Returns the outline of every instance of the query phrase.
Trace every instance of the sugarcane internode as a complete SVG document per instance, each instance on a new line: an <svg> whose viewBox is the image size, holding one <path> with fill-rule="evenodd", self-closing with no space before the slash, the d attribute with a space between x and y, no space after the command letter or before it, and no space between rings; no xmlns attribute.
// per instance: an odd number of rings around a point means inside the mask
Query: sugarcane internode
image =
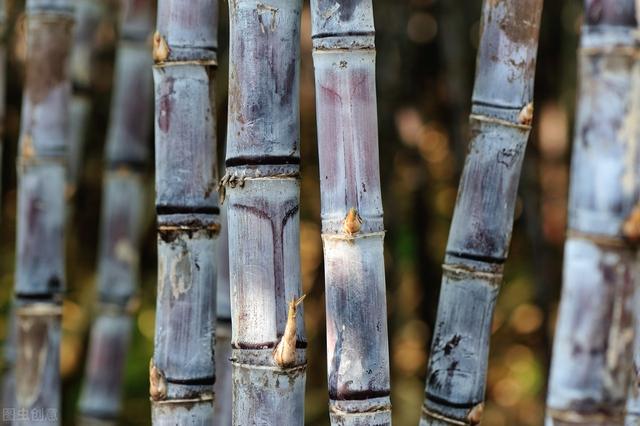
<svg viewBox="0 0 640 426"><path fill-rule="evenodd" d="M150 370L150 388L152 400L152 420L154 425L183 424L212 424L214 419L215 356L214 351L216 317L215 303L217 267L215 256L220 225L217 186L214 79L217 65L217 46L218 1L214 0L160 0L158 4L157 30L154 37L155 127L156 169L156 206L158 234L158 284L153 363Z"/></svg>
<svg viewBox="0 0 640 426"><path fill-rule="evenodd" d="M634 243L638 237L638 214L637 209L639 189L638 173L640 169L638 120L640 116L640 70L638 61L636 3L632 0L614 1L586 0L578 58L578 96L571 168L568 231L564 249L563 286L556 328L547 399L547 424L602 425L637 424L640 404L635 386L629 394L634 346L634 318L638 310L634 294L637 283L637 249ZM636 342L636 360L640 353Z"/></svg>
<svg viewBox="0 0 640 426"><path fill-rule="evenodd" d="M16 346L14 408L24 413L52 411L58 413L61 407L60 348L62 308L61 304L66 282L64 239L65 231L65 192L69 138L69 108L71 96L71 79L67 64L70 57L74 17L73 2L65 0L27 0L26 5L26 46L25 79L17 163L18 182L15 287L15 338ZM18 418L13 425L31 425L30 418Z"/></svg>
<svg viewBox="0 0 640 426"><path fill-rule="evenodd" d="M479 424L482 417L492 319L510 243L518 184L533 115L533 87L542 1L514 0L493 1L484 0L480 40L470 119L471 140L460 182L446 250L438 311L427 372L425 396L421 425Z"/></svg>
<svg viewBox="0 0 640 426"><path fill-rule="evenodd" d="M125 363L132 338L133 320L138 304L140 257L146 214L149 207L146 203L146 171L150 155L149 139L152 121L152 63L148 47L148 40L154 26L152 0L121 0L119 28L110 119L104 151L105 163L98 254L97 310L91 329L84 379L78 405L81 425L90 424L106 419L116 419L121 415ZM93 42L97 17L87 18L87 13L78 13L78 20L83 20L76 38L82 38L82 45ZM93 0L83 0L77 4L90 10L99 6L101 14L106 14L107 5ZM86 65L80 67L87 59L81 59L78 66L81 71ZM82 114L75 119L82 119Z"/></svg>
<svg viewBox="0 0 640 426"><path fill-rule="evenodd" d="M233 381L233 425L253 424L257 418L265 424L302 425L304 421L304 391L306 375L306 339L301 305L290 302L301 295L299 237L299 171L300 167L299 81L301 0L273 0L267 3L254 0L237 0L229 3L230 33L228 138L225 164L226 172L222 181L225 201L228 212L229 270L231 293Z"/></svg>
<svg viewBox="0 0 640 426"><path fill-rule="evenodd" d="M367 0L344 2L337 0L312 0L311 5L312 30L321 192L321 211L326 297L327 335L327 369L330 418L332 425L391 424L389 352L383 242L385 234L380 180L377 112L374 2Z"/></svg>

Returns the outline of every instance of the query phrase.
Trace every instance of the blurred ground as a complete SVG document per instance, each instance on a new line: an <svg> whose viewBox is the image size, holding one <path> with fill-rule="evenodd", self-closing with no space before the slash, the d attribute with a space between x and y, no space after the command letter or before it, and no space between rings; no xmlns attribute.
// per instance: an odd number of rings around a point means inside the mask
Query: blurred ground
<svg viewBox="0 0 640 426"><path fill-rule="evenodd" d="M440 283L440 272L466 139L465 129L473 78L475 51L478 41L480 0L375 0L376 9L381 167L386 227L386 262L394 415L395 426L416 425L422 401L429 345ZM521 184L510 256L494 321L484 425L541 425L550 345L560 283L561 253L565 226L569 143L575 93L575 57L581 8L580 1L545 2L536 87L536 119ZM68 297L64 307L64 336L62 350L65 424L72 424L81 380L94 292L98 220L101 193L102 151L108 118L114 51L115 33L107 23L99 32L96 54L95 103L87 144L86 160L69 227ZM301 80L301 130L303 170L301 224L302 274L305 300L305 319L309 341L306 413L307 425L328 425L327 403L322 255L319 221L319 199L313 67L311 57L310 20L307 8L303 17ZM14 1L15 30L10 40L11 45L7 119L2 174L2 221L0 225L0 308L7 314L13 285L16 192L15 155L18 136L24 50L20 1ZM140 308L137 313L134 342L126 366L125 424L148 425L148 366L153 341L155 289L155 235L153 231L153 180L150 174L148 230L145 244ZM228 57L222 53L218 82L218 105L220 141L224 141ZM222 1L221 47L227 44L226 3ZM7 330L6 315L0 317L0 338Z"/></svg>

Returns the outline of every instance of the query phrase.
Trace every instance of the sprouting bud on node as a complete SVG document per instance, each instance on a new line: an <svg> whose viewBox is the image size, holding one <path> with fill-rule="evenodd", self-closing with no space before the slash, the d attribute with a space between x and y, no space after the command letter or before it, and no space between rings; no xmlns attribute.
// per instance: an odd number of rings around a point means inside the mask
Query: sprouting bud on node
<svg viewBox="0 0 640 426"><path fill-rule="evenodd" d="M166 379L163 372L155 365L153 358L151 357L149 367L149 376L150 386L149 390L151 399L155 401L159 401L165 399L167 395L167 384Z"/></svg>
<svg viewBox="0 0 640 426"><path fill-rule="evenodd" d="M518 119L520 124L528 126L532 124L533 118L534 108L533 103L528 103L527 105L523 107L519 114L519 115Z"/></svg>
<svg viewBox="0 0 640 426"><path fill-rule="evenodd" d="M273 352L274 359L277 365L283 368L292 366L295 362L297 333L296 327L297 307L302 303L306 296L305 294L301 297L290 301L288 307L288 315L284 333L282 338L275 348Z"/></svg>
<svg viewBox="0 0 640 426"><path fill-rule="evenodd" d="M159 63L163 63L169 57L170 49L165 39L159 32L155 32L153 38L153 56L154 62Z"/></svg>
<svg viewBox="0 0 640 426"><path fill-rule="evenodd" d="M343 230L347 235L352 236L356 234L360 231L363 222L356 208L350 208L344 220L343 225Z"/></svg>

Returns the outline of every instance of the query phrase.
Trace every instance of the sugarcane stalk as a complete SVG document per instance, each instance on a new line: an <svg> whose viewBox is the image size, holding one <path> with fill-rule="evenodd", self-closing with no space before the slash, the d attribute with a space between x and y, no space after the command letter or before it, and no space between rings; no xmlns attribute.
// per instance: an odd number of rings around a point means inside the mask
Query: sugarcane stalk
<svg viewBox="0 0 640 426"><path fill-rule="evenodd" d="M159 0L157 30L154 36L155 127L156 151L156 207L158 223L158 284L154 354L150 367L150 393L152 400L152 420L154 425L208 425L213 422L215 369L214 364L216 273L216 236L220 228L217 190L214 83L217 55L218 2L214 0Z"/></svg>
<svg viewBox="0 0 640 426"><path fill-rule="evenodd" d="M79 404L81 423L115 422L120 414L124 366L131 336L132 314L139 288L139 262L146 206L145 177L150 155L149 140L152 116L152 61L148 42L153 30L153 2L149 0L122 0L120 13L121 19L110 121L105 150L105 166L99 254L97 316L92 326L85 378Z"/></svg>
<svg viewBox="0 0 640 426"><path fill-rule="evenodd" d="M629 384L634 334L633 323L633 296L637 273L635 243L640 237L640 211L633 210L638 201L638 173L639 157L637 124L639 115L638 78L632 70L638 59L634 35L637 26L633 0L617 1L586 0L584 21L579 50L579 82L575 137L571 168L568 233L565 248L562 297L557 322L547 401L547 423L551 425L623 425L625 404Z"/></svg>
<svg viewBox="0 0 640 426"><path fill-rule="evenodd" d="M482 25L470 119L470 143L460 183L446 250L441 291L427 374L425 398L420 425L479 424L482 416L492 318L510 242L519 179L533 116L533 90L538 37L542 5L542 0L485 0L482 12Z"/></svg>
<svg viewBox="0 0 640 426"><path fill-rule="evenodd" d="M456 165L458 172L464 163L466 151L467 135L467 123L465 119L468 113L469 106L468 102L470 89L467 71L469 67L469 45L467 40L468 28L467 18L470 2L462 0L440 2L439 49L443 64L443 70L445 74L444 82L446 86L447 100L446 98L447 117L449 124L449 133L451 140L451 145L456 161Z"/></svg>
<svg viewBox="0 0 640 426"><path fill-rule="evenodd" d="M228 140L226 156L226 174L221 183L227 194L232 324L233 425L252 424L256 419L265 424L302 425L304 418L304 392L306 373L306 339L301 305L290 311L289 304L301 297L299 241L299 71L301 0L272 0L266 3L254 0L230 1L230 52Z"/></svg>
<svg viewBox="0 0 640 426"><path fill-rule="evenodd" d="M7 43L9 22L7 0L0 0L0 166L2 162L3 148L5 131L6 97L7 65ZM2 205L0 200L0 206Z"/></svg>
<svg viewBox="0 0 640 426"><path fill-rule="evenodd" d="M14 372L16 357L16 346L15 314L12 307L8 315L8 331L3 346L2 356L4 361L1 373L2 375L1 390L2 394L0 397L4 407L11 407L15 406L14 402L15 390L15 381ZM9 23L7 0L0 0L0 190L2 181L2 171L1 167L4 148L6 101L7 58L7 31ZM0 209L2 205L2 200L0 196Z"/></svg>
<svg viewBox="0 0 640 426"><path fill-rule="evenodd" d="M69 167L67 176L68 188L68 195L74 194L76 189L81 169L82 155L91 111L92 97L92 61L95 48L96 33L103 15L105 6L102 0L75 0L75 22L73 47L71 57L71 73L73 88L73 95L70 108L70 134L68 147L69 159Z"/></svg>
<svg viewBox="0 0 640 426"><path fill-rule="evenodd" d="M58 424L60 411L60 386L59 353L61 308L60 304L65 281L64 250L65 185L69 128L69 106L71 91L68 62L72 44L73 6L71 0L28 0L26 4L27 28L26 74L17 164L18 174L18 210L15 289L17 324L16 401L18 413L31 413L25 417L20 416L14 424L33 424L32 413L50 414L48 424Z"/></svg>
<svg viewBox="0 0 640 426"><path fill-rule="evenodd" d="M322 231L326 293L328 385L330 418L333 425L391 425L390 379L384 259L383 252L384 230L378 152L378 132L375 78L375 55L373 5L372 0L359 0L347 3L334 0L311 0L313 52L315 73L321 196Z"/></svg>
<svg viewBox="0 0 640 426"><path fill-rule="evenodd" d="M218 240L217 264L218 268L217 279L216 313L217 317L216 332L215 361L216 365L215 402L215 412L214 425L221 426L229 426L232 422L232 371L230 359L231 355L231 316L229 270L229 256L227 216L227 204L222 204L220 211L220 218L221 228Z"/></svg>
<svg viewBox="0 0 640 426"><path fill-rule="evenodd" d="M629 390L626 403L625 426L636 426L640 425L640 331L640 315L637 308L640 302L640 291L637 291L637 284L634 295L634 308L633 312L634 320L634 331L633 358ZM637 61L634 67L634 79L632 92L634 95L633 103L640 99L636 97L640 88L640 65Z"/></svg>

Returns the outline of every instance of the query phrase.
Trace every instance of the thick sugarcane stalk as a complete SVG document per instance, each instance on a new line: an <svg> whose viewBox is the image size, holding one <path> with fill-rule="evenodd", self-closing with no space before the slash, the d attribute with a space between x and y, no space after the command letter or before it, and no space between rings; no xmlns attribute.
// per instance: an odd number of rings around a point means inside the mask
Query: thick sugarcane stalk
<svg viewBox="0 0 640 426"><path fill-rule="evenodd" d="M105 151L106 165L104 180L99 256L98 304L97 317L92 327L84 385L79 404L82 421L88 423L98 420L115 421L120 413L123 373L132 327L131 308L135 305L139 284L139 258L147 198L145 194L145 173L150 157L149 141L152 115L152 60L148 42L153 30L153 4L151 0L122 0L120 35L117 54L110 122Z"/></svg>
<svg viewBox="0 0 640 426"><path fill-rule="evenodd" d="M102 0L75 0L75 16L74 39L71 57L71 75L73 87L73 95L70 108L70 134L68 147L69 159L69 167L67 176L68 188L68 194L71 195L75 192L81 168L83 148L91 110L92 60L95 49L96 33L103 15L105 6Z"/></svg>
<svg viewBox="0 0 640 426"><path fill-rule="evenodd" d="M633 211L638 199L639 133L637 129L640 103L633 70L637 53L634 37L636 22L633 0L617 1L585 0L586 7L579 52L579 89L575 137L572 160L569 207L569 227L565 249L562 297L557 322L547 401L548 425L622 425L629 382L634 332L633 327L633 296L637 273L635 250L631 243L640 237L640 211Z"/></svg>
<svg viewBox="0 0 640 426"><path fill-rule="evenodd" d="M439 304L430 357L421 425L478 424L481 418L484 398L492 318L510 242L518 184L533 113L532 97L542 0L485 0L482 13L482 26L470 120L470 144L461 179L446 251Z"/></svg>
<svg viewBox="0 0 640 426"><path fill-rule="evenodd" d="M625 422L625 426L636 426L640 425L640 308L640 293L637 281L634 284L634 303L633 308L634 324L633 363L632 374L629 392L627 396ZM636 57L631 72L631 85L629 105L626 118L626 122L630 124L637 123L640 118L640 60ZM635 132L636 137L640 137L640 128L636 125L627 131L627 137ZM635 6L636 20L636 24L640 23L640 2L636 1ZM637 32L635 34L635 42L636 56L640 45L640 38Z"/></svg>
<svg viewBox="0 0 640 426"><path fill-rule="evenodd" d="M16 396L18 409L30 413L50 413L54 418L60 415L60 387L59 354L61 308L60 303L65 281L64 250L65 185L69 128L69 106L71 91L68 64L72 41L73 5L70 0L27 0L27 32L26 75L22 113L18 160L18 212L15 290L17 322ZM32 424L34 419L21 417L15 424ZM49 424L59 424L58 419L50 419Z"/></svg>
<svg viewBox="0 0 640 426"><path fill-rule="evenodd" d="M315 72L321 195L322 235L324 248L327 322L327 357L331 423L335 425L391 425L391 418L389 358L384 259L383 251L384 229L379 170L373 8L372 0L357 0L347 4L334 0L312 0L313 52Z"/></svg>
<svg viewBox="0 0 640 426"><path fill-rule="evenodd" d="M220 217L221 228L218 240L217 255L218 266L217 283L216 312L217 316L215 353L216 359L216 381L214 389L216 397L215 402L215 415L214 424L218 426L229 426L232 422L232 371L230 359L231 355L231 318L230 297L228 236L227 205L223 204L221 208Z"/></svg>
<svg viewBox="0 0 640 426"><path fill-rule="evenodd" d="M299 241L299 43L302 0L273 0L266 2L251 0L230 1L230 46L228 142L226 156L226 174L222 182L227 194L232 322L233 398L233 425L248 425L260 418L260 424L303 425L306 366L306 342L302 312L299 300L301 295Z"/></svg>
<svg viewBox="0 0 640 426"><path fill-rule="evenodd" d="M159 0L157 30L154 39L154 73L156 108L155 128L156 148L156 207L158 218L158 285L154 355L150 367L150 392L152 400L152 419L154 425L209 425L213 422L215 369L214 362L216 275L216 237L220 228L217 191L214 80L217 55L218 2L214 0Z"/></svg>

